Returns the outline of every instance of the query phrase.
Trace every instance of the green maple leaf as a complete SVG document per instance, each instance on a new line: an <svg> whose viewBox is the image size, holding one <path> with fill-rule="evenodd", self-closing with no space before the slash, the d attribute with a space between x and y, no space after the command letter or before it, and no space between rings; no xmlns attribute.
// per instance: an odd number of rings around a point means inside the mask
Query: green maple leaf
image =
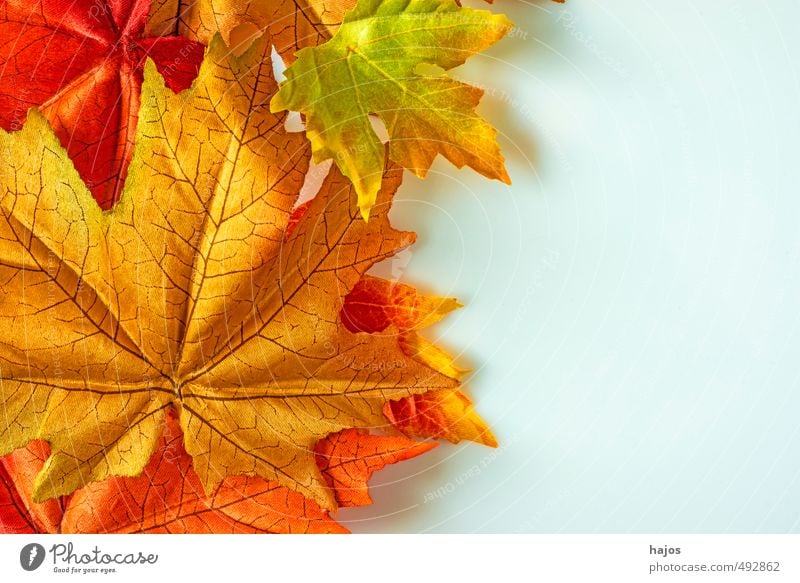
<svg viewBox="0 0 800 583"><path fill-rule="evenodd" d="M445 74L426 75L420 70L423 65L438 67L446 71L464 63L469 57L495 43L509 31L512 25L505 16L459 6L454 0L361 0L353 11L349 11L334 38L320 46L299 51L296 62L286 72L286 79L270 105L274 113L288 109L305 114L307 135L311 142L315 161L334 159L340 169L354 184L362 214L367 217L379 190L384 166L385 148L373 129L369 116L375 113L384 123L389 135L389 158L423 178L439 153L459 167L469 166L487 177L509 182L496 138L496 130L474 111L484 91L455 80Z"/></svg>

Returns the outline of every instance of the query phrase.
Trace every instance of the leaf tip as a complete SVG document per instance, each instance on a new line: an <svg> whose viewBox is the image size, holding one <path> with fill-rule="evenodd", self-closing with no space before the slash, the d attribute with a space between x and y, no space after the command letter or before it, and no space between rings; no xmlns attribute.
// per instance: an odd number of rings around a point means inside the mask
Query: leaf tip
<svg viewBox="0 0 800 583"><path fill-rule="evenodd" d="M357 175L352 178L357 195L357 205L361 216L365 222L369 221L372 208L375 206L382 183L382 175L377 181L369 178L364 179Z"/></svg>
<svg viewBox="0 0 800 583"><path fill-rule="evenodd" d="M466 307L458 299L454 298L444 298L441 302L439 309L443 315L460 309Z"/></svg>
<svg viewBox="0 0 800 583"><path fill-rule="evenodd" d="M507 170L504 164L500 169L499 175L498 179L503 183L510 186L512 183L510 176L507 171Z"/></svg>
<svg viewBox="0 0 800 583"><path fill-rule="evenodd" d="M320 477L320 481L315 480L315 483L309 493L311 499L315 502L325 511L329 513L332 513L337 511L339 507L333 490L329 487L327 485L324 479Z"/></svg>
<svg viewBox="0 0 800 583"><path fill-rule="evenodd" d="M162 85L165 85L164 79L158 71L157 66L155 62L152 58L148 56L145 61L144 70L144 84L151 84L159 81Z"/></svg>
<svg viewBox="0 0 800 583"><path fill-rule="evenodd" d="M50 468L52 467L52 455L47 460L42 468L35 477L31 494L31 498L34 503L40 504L63 495L69 494L71 490L63 491L63 488L60 489L56 488Z"/></svg>
<svg viewBox="0 0 800 583"><path fill-rule="evenodd" d="M489 427L485 425L483 425L482 429L475 438L475 442L486 446L495 449L499 448L499 443L496 437Z"/></svg>

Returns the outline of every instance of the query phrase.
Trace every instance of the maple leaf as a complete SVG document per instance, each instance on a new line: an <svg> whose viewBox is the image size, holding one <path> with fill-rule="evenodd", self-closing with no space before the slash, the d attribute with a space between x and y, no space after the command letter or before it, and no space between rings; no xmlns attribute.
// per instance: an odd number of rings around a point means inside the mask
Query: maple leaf
<svg viewBox="0 0 800 583"><path fill-rule="evenodd" d="M371 435L364 430L349 429L329 436L317 446L317 462L334 493L338 504L342 507L366 506L372 503L368 487L368 481L374 473L389 464L406 460L426 452L436 446L436 442L415 442L404 437Z"/></svg>
<svg viewBox="0 0 800 583"><path fill-rule="evenodd" d="M0 429L0 455L40 438L53 450L34 482L33 500L58 497L106 476L138 476L158 445L168 409L177 410L186 450L207 493L230 475L260 476L300 493L329 510L336 502L315 462L314 444L329 434L353 427L383 427L385 403L418 393L455 387L457 382L404 353L393 336L349 332L338 320L343 299L369 267L413 242L413 234L392 230L386 217L391 196L401 182L402 169L388 166L374 221L361 221L349 180L334 170L288 237L285 232L308 166L308 147L302 136L284 131L285 116L271 113L267 104L275 91L268 38L259 40L241 58L233 56L217 36L209 48L197 79L190 89L176 96L166 87L151 61L146 65L138 130L124 195L110 212L97 207L43 118L33 109L23 129L12 134L0 131L0 150L7 162L0 169L0 389L6 422Z"/></svg>
<svg viewBox="0 0 800 583"><path fill-rule="evenodd" d="M57 0L3 0L0 4L0 127L6 130L20 129L30 107L39 107L55 131L61 144L66 148L78 171L101 207L108 208L120 197L132 152L139 108L142 70L146 57L152 58L171 89L177 91L188 88L197 73L205 49L200 43L175 36L161 38L144 36L144 29L150 4L149 0L104 0L65 2Z"/></svg>
<svg viewBox="0 0 800 583"><path fill-rule="evenodd" d="M182 434L174 415L168 415L166 427L156 452L140 476L108 479L87 485L70 496L38 504L32 501L30 491L34 476L41 468L49 452L46 443L39 441L0 459L0 533L216 533L339 533L347 531L318 506L298 493L257 477L236 476L227 478L207 497L182 445ZM408 459L430 450L436 443L419 443L403 438L372 435L362 430L349 429L329 436L316 444L317 462L341 506L370 504L366 483L373 472L387 464Z"/></svg>
<svg viewBox="0 0 800 583"><path fill-rule="evenodd" d="M34 478L41 468L49 453L49 449L45 443L36 441L8 456L0 458L0 533L11 534L59 532L63 509L62 500L54 499L39 503L32 502L32 490Z"/></svg>
<svg viewBox="0 0 800 583"><path fill-rule="evenodd" d="M219 33L230 47L245 46L263 31L267 31L278 54L288 63L294 62L294 53L301 48L315 46L330 39L337 26L342 22L345 13L356 5L356 0L282 0L271 2L242 2L238 0L152 0L152 9L146 29L151 34L160 36L178 31L180 35L208 44L215 33Z"/></svg>
<svg viewBox="0 0 800 583"><path fill-rule="evenodd" d="M411 0L400 2L384 2L380 0L360 0L356 8L348 12L333 38L321 46L300 50L295 63L286 70L286 80L270 105L273 111L293 110L303 114L316 163L332 158L344 174L354 182L361 210L366 219L380 189L386 149L371 125L370 114L378 115L389 134L389 159L423 178L440 153L458 167L468 165L487 177L509 182L496 138L496 130L476 113L475 109L483 94L482 90L457 81L446 75L428 75L418 72L418 67L435 65L446 71L462 64L473 54L490 46L504 36L513 26L505 16L459 6L454 0Z"/></svg>
<svg viewBox="0 0 800 583"><path fill-rule="evenodd" d="M449 355L419 334L420 330L437 322L460 305L455 299L419 295L412 286L365 275L346 297L341 313L342 322L349 330L370 333L381 333L391 326L398 330L397 340L404 353L420 360L442 373L453 378L460 378L463 371L456 367ZM399 430L408 436L446 439L454 443L464 440L474 441L491 447L497 447L497 441L486 423L475 411L469 398L457 388L447 388L414 395L387 403L384 412L388 420Z"/></svg>

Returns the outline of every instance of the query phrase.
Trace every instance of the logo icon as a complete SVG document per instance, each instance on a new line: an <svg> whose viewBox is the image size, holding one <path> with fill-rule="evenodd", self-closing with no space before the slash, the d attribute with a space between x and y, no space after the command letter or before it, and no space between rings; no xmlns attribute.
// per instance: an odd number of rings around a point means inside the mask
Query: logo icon
<svg viewBox="0 0 800 583"><path fill-rule="evenodd" d="M24 546L20 552L20 563L23 569L27 571L33 571L41 566L45 558L46 553L44 547L37 543L31 543Z"/></svg>

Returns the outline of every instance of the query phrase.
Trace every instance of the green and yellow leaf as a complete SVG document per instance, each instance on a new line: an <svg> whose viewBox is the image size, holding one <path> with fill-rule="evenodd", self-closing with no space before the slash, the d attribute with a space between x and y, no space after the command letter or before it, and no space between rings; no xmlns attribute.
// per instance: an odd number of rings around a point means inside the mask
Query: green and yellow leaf
<svg viewBox="0 0 800 583"><path fill-rule="evenodd" d="M372 114L380 118L389 134L389 160L424 177L436 157L442 155L458 167L469 166L487 177L510 182L496 138L496 130L475 111L484 91L453 79L445 73L498 41L511 29L511 22L504 16L460 6L453 0L362 0L347 15L331 40L317 47L305 48L298 53L296 62L285 72L287 77L271 105L273 111L293 110L303 114L316 163L332 158L344 175L354 183L361 211L367 218L380 189L385 161L385 149L371 122ZM424 68L441 70L427 74Z"/></svg>

